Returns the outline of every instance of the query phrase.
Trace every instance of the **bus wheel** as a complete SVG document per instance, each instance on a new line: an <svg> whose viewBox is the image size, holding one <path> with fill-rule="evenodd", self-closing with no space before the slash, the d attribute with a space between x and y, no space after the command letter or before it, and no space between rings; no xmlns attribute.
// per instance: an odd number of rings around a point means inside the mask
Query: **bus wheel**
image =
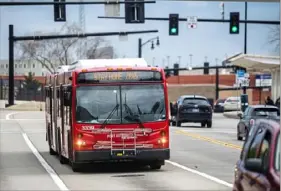
<svg viewBox="0 0 281 191"><path fill-rule="evenodd" d="M149 164L151 165L149 165L151 170L157 170L161 169L161 166L165 164L165 161L161 160L157 160L159 161L154 161Z"/></svg>
<svg viewBox="0 0 281 191"><path fill-rule="evenodd" d="M153 170L157 170L161 169L161 166L163 165L159 164L150 164L150 169Z"/></svg>
<svg viewBox="0 0 281 191"><path fill-rule="evenodd" d="M52 155L56 155L57 154L51 147L50 145L49 148L49 154Z"/></svg>
<svg viewBox="0 0 281 191"><path fill-rule="evenodd" d="M80 172L81 170L81 166L78 164L73 162L71 163L72 169L72 171L75 172Z"/></svg>
<svg viewBox="0 0 281 191"><path fill-rule="evenodd" d="M66 158L60 153L59 156L59 160L61 164L67 164L68 163L68 159Z"/></svg>

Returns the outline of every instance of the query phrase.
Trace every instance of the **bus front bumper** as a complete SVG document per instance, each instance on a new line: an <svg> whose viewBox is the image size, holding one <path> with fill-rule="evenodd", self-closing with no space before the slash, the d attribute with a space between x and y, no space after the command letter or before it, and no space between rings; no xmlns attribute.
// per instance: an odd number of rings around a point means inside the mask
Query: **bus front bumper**
<svg viewBox="0 0 281 191"><path fill-rule="evenodd" d="M122 150L116 151L111 152L111 150L103 150L83 151L76 151L74 152L75 162L79 163L101 161L120 161L124 160L145 161L166 160L170 159L170 149L137 149L135 154L134 151L125 151L123 152Z"/></svg>

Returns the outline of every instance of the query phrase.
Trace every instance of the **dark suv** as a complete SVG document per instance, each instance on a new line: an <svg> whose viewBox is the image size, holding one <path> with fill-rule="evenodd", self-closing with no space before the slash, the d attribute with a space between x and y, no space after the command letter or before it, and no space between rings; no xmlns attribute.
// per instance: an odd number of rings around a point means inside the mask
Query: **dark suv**
<svg viewBox="0 0 281 191"><path fill-rule="evenodd" d="M185 95L180 97L177 101L176 106L172 115L172 124L177 126L180 127L182 123L190 122L195 123L201 123L201 127L203 127L207 125L208 129L212 127L212 108L207 98L203 96L195 95Z"/></svg>
<svg viewBox="0 0 281 191"><path fill-rule="evenodd" d="M268 119L258 119L254 125L250 128L249 134L245 142L241 153L240 158L235 167L235 177L233 189L235 191L244 191L248 190L255 191L267 190L274 191L280 190L280 124L276 120Z"/></svg>

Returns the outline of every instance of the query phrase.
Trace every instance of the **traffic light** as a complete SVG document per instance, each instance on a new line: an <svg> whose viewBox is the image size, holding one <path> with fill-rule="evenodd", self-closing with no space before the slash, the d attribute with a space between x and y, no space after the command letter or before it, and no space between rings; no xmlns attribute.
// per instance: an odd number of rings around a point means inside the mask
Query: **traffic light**
<svg viewBox="0 0 281 191"><path fill-rule="evenodd" d="M240 16L239 12L230 12L230 34L239 34L239 18L240 20L239 16Z"/></svg>
<svg viewBox="0 0 281 191"><path fill-rule="evenodd" d="M54 21L57 22L65 22L66 20L66 5L64 4L55 4L54 7ZM54 2L65 2L65 0L54 0Z"/></svg>
<svg viewBox="0 0 281 191"><path fill-rule="evenodd" d="M179 18L179 14L169 14L169 35L172 36L177 36L179 32L178 29Z"/></svg>
<svg viewBox="0 0 281 191"><path fill-rule="evenodd" d="M125 23L132 24L136 24L145 23L145 7L144 9L145 3L125 3ZM145 0L138 0L136 1L141 1L143 2ZM131 0L125 0L125 2L128 1L133 1Z"/></svg>
<svg viewBox="0 0 281 191"><path fill-rule="evenodd" d="M208 75L209 73L209 62L204 62L204 66L203 73L204 75Z"/></svg>
<svg viewBox="0 0 281 191"><path fill-rule="evenodd" d="M179 64L175 63L177 64L174 64L174 76L178 76L179 74Z"/></svg>

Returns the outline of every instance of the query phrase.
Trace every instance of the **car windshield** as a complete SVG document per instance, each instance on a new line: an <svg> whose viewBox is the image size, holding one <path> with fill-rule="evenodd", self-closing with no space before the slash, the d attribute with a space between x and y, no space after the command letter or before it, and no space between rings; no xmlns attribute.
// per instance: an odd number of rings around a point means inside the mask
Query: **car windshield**
<svg viewBox="0 0 281 191"><path fill-rule="evenodd" d="M137 118L142 122L160 121L166 119L166 115L164 93L163 85L159 84L152 85L133 85L111 86L81 86L77 88L76 99L76 121L79 123L103 123L112 112L112 116L107 121L108 124L133 123L137 123L138 120L134 120Z"/></svg>
<svg viewBox="0 0 281 191"><path fill-rule="evenodd" d="M226 101L223 99L219 100L218 99L217 103L224 103Z"/></svg>
<svg viewBox="0 0 281 191"><path fill-rule="evenodd" d="M205 104L203 105L208 104L209 104L207 100L206 99L198 98L185 98L183 101L183 103L184 105L189 104L195 104L193 105L198 104L196 105L201 104Z"/></svg>
<svg viewBox="0 0 281 191"><path fill-rule="evenodd" d="M228 102L236 102L236 103L240 101L239 99L229 99L225 101Z"/></svg>
<svg viewBox="0 0 281 191"><path fill-rule="evenodd" d="M275 163L274 167L275 165L275 170L278 171L280 171L280 131L277 137L277 143L275 149Z"/></svg>
<svg viewBox="0 0 281 191"><path fill-rule="evenodd" d="M254 115L257 116L270 116L275 117L280 116L280 111L276 108L256 108L254 111Z"/></svg>

